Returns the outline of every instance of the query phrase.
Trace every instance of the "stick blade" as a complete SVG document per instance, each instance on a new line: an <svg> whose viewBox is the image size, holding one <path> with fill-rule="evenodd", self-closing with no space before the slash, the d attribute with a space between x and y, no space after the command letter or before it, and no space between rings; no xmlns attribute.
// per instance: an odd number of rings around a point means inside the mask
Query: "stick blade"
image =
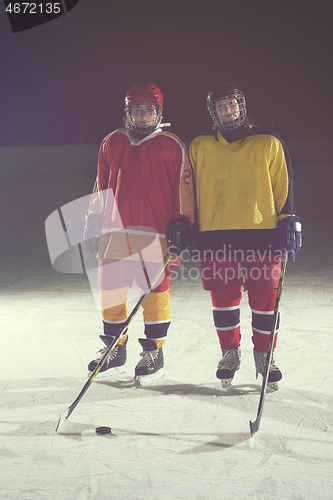
<svg viewBox="0 0 333 500"><path fill-rule="evenodd" d="M61 423L62 422L66 419L67 419L69 415L68 408L66 411L62 412L59 416L58 422L56 427L55 432L57 432ZM67 415L67 416L64 415L68 414Z"/></svg>
<svg viewBox="0 0 333 500"><path fill-rule="evenodd" d="M259 422L260 421L256 420L253 422L248 422L250 423L250 427L251 435L253 436L259 429Z"/></svg>

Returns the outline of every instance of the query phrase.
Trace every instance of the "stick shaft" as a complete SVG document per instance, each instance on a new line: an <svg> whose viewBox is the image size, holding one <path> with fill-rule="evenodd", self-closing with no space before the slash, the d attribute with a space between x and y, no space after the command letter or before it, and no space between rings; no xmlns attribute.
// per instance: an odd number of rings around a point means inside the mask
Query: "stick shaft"
<svg viewBox="0 0 333 500"><path fill-rule="evenodd" d="M254 422L250 421L250 430L252 435L258 431L260 423L263 410L263 406L266 392L269 374L269 369L270 369L276 329L278 317L279 305L285 276L287 260L287 252L285 252L282 260L281 269L277 292L274 311L273 315L273 319L272 328L270 334L269 342L266 359L265 370L263 378L260 396L256 420Z"/></svg>
<svg viewBox="0 0 333 500"><path fill-rule="evenodd" d="M127 319L119 330L114 340L107 348L104 354L99 363L84 385L77 397L64 413L63 411L60 415L56 429L57 431L61 422L63 418L68 419L71 414L74 410L82 398L89 388L93 381L96 377L103 365L110 352L124 331L128 326L136 314L145 299L160 277L171 259L172 255L168 253L164 259L162 264L155 275L152 279L148 284L147 288L136 304ZM144 262L140 254L141 262L145 270ZM67 411L67 416L63 417L66 413Z"/></svg>

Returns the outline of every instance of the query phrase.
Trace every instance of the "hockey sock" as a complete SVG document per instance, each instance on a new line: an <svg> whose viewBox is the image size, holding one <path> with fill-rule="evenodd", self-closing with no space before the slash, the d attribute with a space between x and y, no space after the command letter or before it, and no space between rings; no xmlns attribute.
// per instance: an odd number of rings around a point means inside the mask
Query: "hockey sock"
<svg viewBox="0 0 333 500"><path fill-rule="evenodd" d="M104 337L105 336L111 337L115 338L118 335L119 331L122 327L124 324L124 322L118 322L114 323L110 322L107 322L103 320ZM123 345L127 337L127 327L122 333L117 343L117 345Z"/></svg>
<svg viewBox="0 0 333 500"><path fill-rule="evenodd" d="M171 320L170 294L166 291L157 293L155 292L150 292L143 303L143 313L145 328L145 334L147 338L155 340L155 341L165 339Z"/></svg>
<svg viewBox="0 0 333 500"><path fill-rule="evenodd" d="M261 290L249 290L248 293L250 306L252 310L252 321L253 341L256 352L267 352L272 324L277 291L277 289L263 289ZM277 332L279 325L279 316L278 318L273 346L273 350L275 349L277 340Z"/></svg>
<svg viewBox="0 0 333 500"><path fill-rule="evenodd" d="M127 306L127 302L113 307L102 310L103 326L105 336L109 336L116 337L119 331L123 325L127 318L127 312L128 314ZM127 328L122 334L117 344L123 344L126 339L127 335Z"/></svg>
<svg viewBox="0 0 333 500"><path fill-rule="evenodd" d="M213 314L214 322L219 340L221 348L228 350L239 348L240 342L240 311L239 307L241 298L241 291L240 287L229 289L230 290L211 291L211 296L213 308Z"/></svg>

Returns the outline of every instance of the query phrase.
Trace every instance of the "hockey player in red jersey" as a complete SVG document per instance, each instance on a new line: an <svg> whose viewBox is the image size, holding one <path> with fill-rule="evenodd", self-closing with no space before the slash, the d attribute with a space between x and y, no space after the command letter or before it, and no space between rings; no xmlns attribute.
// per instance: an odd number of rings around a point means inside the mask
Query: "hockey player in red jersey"
<svg viewBox="0 0 333 500"><path fill-rule="evenodd" d="M186 246L189 229L194 217L194 192L192 171L184 144L176 135L163 131L161 127L163 103L163 96L159 88L152 83L132 85L126 94L124 128L119 128L105 138L100 147L96 181L88 215L86 216L85 239L93 252L96 246L99 263L99 285L104 333L101 338L106 346L110 345L128 315L127 302L129 290L134 280L143 291L147 288L147 280L136 252L149 244L155 233L159 242L158 251L153 251L145 262L151 278L168 251L168 242L173 244L172 252L179 255ZM143 313L145 338L139 339L142 348L141 359L135 368L135 377L142 383L148 383L161 376L164 362L162 347L165 342L171 318L169 286L173 265L179 265L179 258L174 257L164 274L143 302ZM98 377L108 377L124 371L128 334L125 330L100 371ZM93 371L105 351L105 346L97 359L89 363L88 370Z"/></svg>
<svg viewBox="0 0 333 500"><path fill-rule="evenodd" d="M285 247L290 252L289 257L295 256L301 244L301 238L299 217L294 215L293 202L292 170L288 151L280 139L271 132L257 127L247 115L244 93L232 82L212 86L207 97L207 107L214 125L212 130L194 139L190 146L189 154L193 169L196 189L199 227L197 238L197 248L200 253L202 281L205 289L210 291L212 300L214 321L222 351L222 358L215 373L222 382L222 386L227 388L240 366L240 313L241 287L248 291L249 304L252 310L252 334L256 372L263 375L281 266L281 257ZM275 385L283 376L272 358L268 382Z"/></svg>

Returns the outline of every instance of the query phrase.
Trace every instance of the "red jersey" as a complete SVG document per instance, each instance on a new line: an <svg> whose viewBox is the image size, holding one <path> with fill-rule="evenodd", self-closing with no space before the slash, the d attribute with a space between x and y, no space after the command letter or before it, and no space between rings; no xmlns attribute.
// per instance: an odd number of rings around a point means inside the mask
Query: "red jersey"
<svg viewBox="0 0 333 500"><path fill-rule="evenodd" d="M156 231L161 239L162 248L165 255L166 249L165 236L168 224L174 219L181 216L187 216L192 223L194 219L194 191L192 170L184 144L176 135L158 129L154 132L137 143L133 142L125 129L117 129L105 138L100 146L97 176L94 189L94 194L89 211L103 214L103 235L100 242L98 258L121 258L120 254L116 256L110 246L111 230L125 228L137 228L148 227ZM101 195L104 190L112 190L105 200Z"/></svg>

